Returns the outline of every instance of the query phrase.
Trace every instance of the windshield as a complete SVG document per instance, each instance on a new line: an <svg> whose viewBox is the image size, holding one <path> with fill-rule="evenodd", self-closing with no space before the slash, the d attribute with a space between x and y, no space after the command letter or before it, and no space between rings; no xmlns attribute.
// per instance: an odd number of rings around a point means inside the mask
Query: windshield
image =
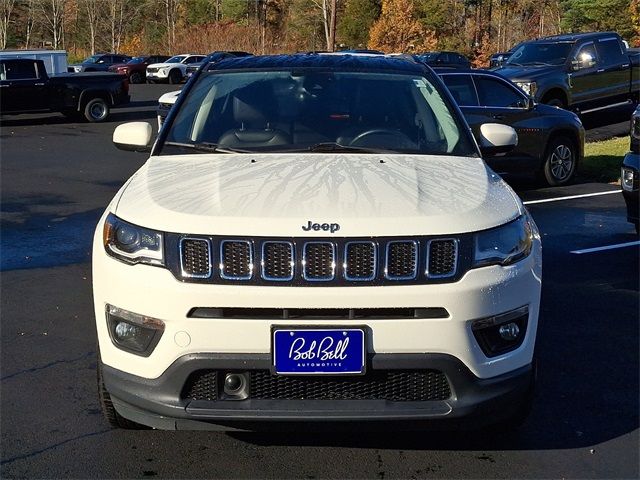
<svg viewBox="0 0 640 480"><path fill-rule="evenodd" d="M91 64L96 63L101 57L101 55L94 55L85 59L82 63Z"/></svg>
<svg viewBox="0 0 640 480"><path fill-rule="evenodd" d="M162 150L162 154L191 153L195 150L231 150L249 152L332 151L372 151L472 156L478 154L464 123L454 111L447 97L442 95L439 87L423 76L407 74L363 72L334 72L305 69L290 71L233 72L229 73L211 72L205 73L187 95L168 133Z"/></svg>
<svg viewBox="0 0 640 480"><path fill-rule="evenodd" d="M565 62L572 48L572 43L528 43L520 46L515 50L509 58L506 63L513 65L529 65L534 64L559 65Z"/></svg>
<svg viewBox="0 0 640 480"><path fill-rule="evenodd" d="M164 63L179 63L183 61L186 57L184 56L174 56L165 61Z"/></svg>
<svg viewBox="0 0 640 480"><path fill-rule="evenodd" d="M144 63L147 57L134 57L126 63L130 64L137 64Z"/></svg>

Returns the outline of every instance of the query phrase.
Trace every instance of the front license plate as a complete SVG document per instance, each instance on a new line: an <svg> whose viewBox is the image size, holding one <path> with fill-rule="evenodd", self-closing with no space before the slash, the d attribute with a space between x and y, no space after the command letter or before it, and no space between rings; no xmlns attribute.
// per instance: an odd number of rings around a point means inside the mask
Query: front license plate
<svg viewBox="0 0 640 480"><path fill-rule="evenodd" d="M306 375L339 374L363 374L365 370L365 339L364 330L351 328L339 329L316 329L312 328L298 329L286 329L274 328L273 333L273 364L275 373L288 375L301 374Z"/></svg>

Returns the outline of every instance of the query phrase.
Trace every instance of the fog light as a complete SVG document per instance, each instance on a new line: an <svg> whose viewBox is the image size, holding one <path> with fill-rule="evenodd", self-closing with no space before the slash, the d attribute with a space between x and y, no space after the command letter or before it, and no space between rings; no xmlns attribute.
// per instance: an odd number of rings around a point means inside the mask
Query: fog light
<svg viewBox="0 0 640 480"><path fill-rule="evenodd" d="M471 324L472 332L484 354L488 357L493 357L514 350L520 346L524 340L528 319L528 307L525 306L515 310L491 317L476 320Z"/></svg>
<svg viewBox="0 0 640 480"><path fill-rule="evenodd" d="M121 349L140 356L149 356L157 345L164 331L164 323L160 320L131 312L107 304L106 309L107 326L112 341L114 345Z"/></svg>
<svg viewBox="0 0 640 480"><path fill-rule="evenodd" d="M501 325L499 328L499 334L504 340L511 341L516 340L520 332L519 326L515 323L511 322L510 323Z"/></svg>
<svg viewBox="0 0 640 480"><path fill-rule="evenodd" d="M249 383L246 374L240 373L227 373L224 382L224 394L229 399L234 399L238 400L247 398L249 394L248 389Z"/></svg>

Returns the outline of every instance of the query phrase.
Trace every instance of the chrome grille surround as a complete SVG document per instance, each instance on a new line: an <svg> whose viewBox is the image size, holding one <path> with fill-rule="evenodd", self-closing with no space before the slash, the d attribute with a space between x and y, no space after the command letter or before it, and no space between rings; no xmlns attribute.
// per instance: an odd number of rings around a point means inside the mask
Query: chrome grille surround
<svg viewBox="0 0 640 480"><path fill-rule="evenodd" d="M303 271L303 278L307 281L330 281L335 278L336 262L336 250L334 242L324 241L309 241L304 244L303 249L302 265ZM318 251L310 256L308 252L310 247L313 249L322 249L318 256ZM324 273L329 269L330 273Z"/></svg>
<svg viewBox="0 0 640 480"><path fill-rule="evenodd" d="M458 248L458 240L455 238L440 238L427 241L426 269L425 271L428 278L446 278L454 276L457 270Z"/></svg>
<svg viewBox="0 0 640 480"><path fill-rule="evenodd" d="M284 241L266 241L262 243L261 262L261 276L264 280L273 281L290 281L294 279L295 263L294 259L295 255L295 250L292 242ZM269 261L269 255L274 256L274 253L269 253L268 251L270 247L275 247L277 246L285 246L289 248L288 260L279 258L274 262ZM277 272L281 271L286 273L287 269L283 264L283 261L289 264L288 273L287 275L278 275ZM280 253L275 253L275 256L280 256Z"/></svg>
<svg viewBox="0 0 640 480"><path fill-rule="evenodd" d="M428 236L403 238L395 237L233 237L166 233L165 238L165 265L178 280L191 283L244 284L271 286L306 286L311 287L342 286L418 285L432 283L451 283L459 280L473 266L474 234L463 234L446 237ZM195 254L185 255L185 246L196 245ZM429 258L437 260L437 264L429 265Z"/></svg>
<svg viewBox="0 0 640 480"><path fill-rule="evenodd" d="M253 275L254 266L253 259L253 247L250 241L244 240L236 240L230 239L220 241L220 266L219 264L221 278L228 280L250 280ZM246 251L240 251L245 246Z"/></svg>
<svg viewBox="0 0 640 480"><path fill-rule="evenodd" d="M371 281L376 277L377 269L377 251L376 244L371 241L350 241L345 244L343 259L344 258L343 268L344 272L344 278L349 281ZM358 247L365 247L363 246L371 247L371 253L362 252ZM369 275L358 274L358 271L362 272L363 266L365 272L370 271ZM350 254L350 248L356 249L357 251ZM365 262L371 263L366 266ZM352 260L355 265L350 264ZM355 268L356 272L352 271Z"/></svg>
<svg viewBox="0 0 640 480"><path fill-rule="evenodd" d="M189 237L184 237L180 239L179 248L180 264L181 276L188 278L198 278L202 279L211 277L212 273L213 260L211 253L211 245L208 239ZM198 273L193 271L202 271L202 268L196 268L196 262L201 265L205 261L208 268L206 272ZM193 251L193 245L197 243L201 244L199 251ZM202 244L206 244L206 255L202 255ZM192 260L188 260L190 256Z"/></svg>
<svg viewBox="0 0 640 480"><path fill-rule="evenodd" d="M414 240L395 240L387 243L385 254L385 278L391 280L411 280L417 277L418 270L419 244ZM405 256L410 255L411 258L410 262L402 261L401 256ZM408 246L410 248L410 252L405 251ZM399 251L401 247L403 251Z"/></svg>

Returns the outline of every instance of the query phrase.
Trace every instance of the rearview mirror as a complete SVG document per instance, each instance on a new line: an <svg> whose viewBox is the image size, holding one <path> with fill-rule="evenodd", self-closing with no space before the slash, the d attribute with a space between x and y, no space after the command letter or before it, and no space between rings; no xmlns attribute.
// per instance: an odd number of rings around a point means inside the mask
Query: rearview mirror
<svg viewBox="0 0 640 480"><path fill-rule="evenodd" d="M518 136L515 130L511 127L507 125L492 123L481 124L480 131L480 135L479 144L481 152L483 156L490 156L507 153L517 146L518 142Z"/></svg>
<svg viewBox="0 0 640 480"><path fill-rule="evenodd" d="M117 126L113 134L113 142L117 148L125 151L146 152L150 151L150 144L152 136L152 128L150 124L146 122L129 122Z"/></svg>

